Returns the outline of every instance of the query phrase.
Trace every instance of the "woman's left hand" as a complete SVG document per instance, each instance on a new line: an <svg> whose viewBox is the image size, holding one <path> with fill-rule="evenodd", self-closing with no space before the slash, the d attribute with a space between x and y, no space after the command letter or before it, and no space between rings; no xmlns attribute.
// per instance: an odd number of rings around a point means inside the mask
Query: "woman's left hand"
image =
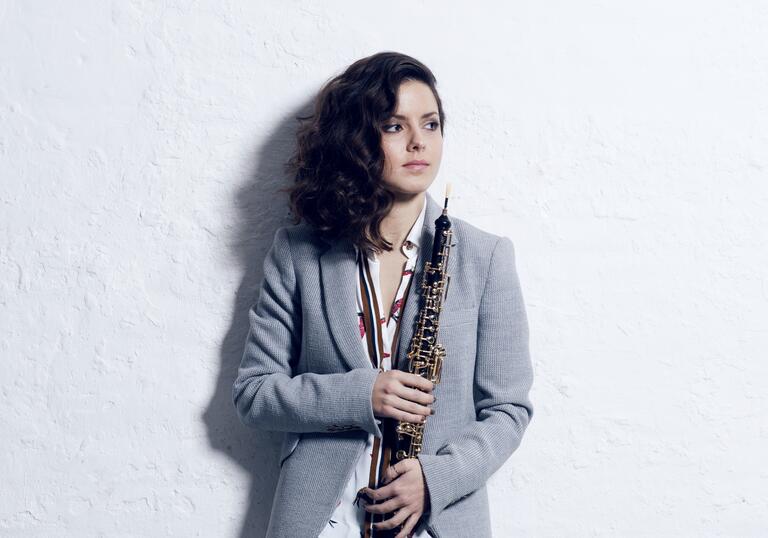
<svg viewBox="0 0 768 538"><path fill-rule="evenodd" d="M364 508L369 512L379 514L396 512L389 520L373 524L375 529L392 529L404 523L402 531L395 538L408 538L426 508L426 488L421 465L417 458L410 458L401 461L390 467L385 471L384 480L385 485L377 489L366 488L366 495L380 504L369 504Z"/></svg>

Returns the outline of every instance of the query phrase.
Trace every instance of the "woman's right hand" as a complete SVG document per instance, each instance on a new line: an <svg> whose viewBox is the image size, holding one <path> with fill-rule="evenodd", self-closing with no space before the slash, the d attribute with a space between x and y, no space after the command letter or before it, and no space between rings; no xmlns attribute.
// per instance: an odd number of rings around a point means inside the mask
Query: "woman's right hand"
<svg viewBox="0 0 768 538"><path fill-rule="evenodd" d="M435 385L430 381L418 375L394 369L379 372L375 381L372 392L372 405L375 417L389 417L401 421L416 423L422 423L433 411L429 406L434 402L435 398L432 394Z"/></svg>

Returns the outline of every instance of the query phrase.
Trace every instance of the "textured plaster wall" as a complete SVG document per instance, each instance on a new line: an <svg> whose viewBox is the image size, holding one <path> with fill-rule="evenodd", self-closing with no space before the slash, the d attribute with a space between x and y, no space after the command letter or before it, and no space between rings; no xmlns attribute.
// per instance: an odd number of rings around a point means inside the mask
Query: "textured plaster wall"
<svg viewBox="0 0 768 538"><path fill-rule="evenodd" d="M150 536L259 537L265 529L276 478L277 436L244 429L231 408L230 391L246 333L246 314L261 281L261 264L276 227L287 222L281 166L291 147L296 116L324 81L358 58L386 48L406 52L426 62L437 75L448 116L444 161L432 192L439 197L446 179L454 183L453 214L514 241L530 321L536 413L522 445L489 483L495 536L765 536L768 531L768 399L768 247L766 239L768 194L768 9L762 1L702 2L427 2L7 1L0 1L0 431L0 536Z"/></svg>

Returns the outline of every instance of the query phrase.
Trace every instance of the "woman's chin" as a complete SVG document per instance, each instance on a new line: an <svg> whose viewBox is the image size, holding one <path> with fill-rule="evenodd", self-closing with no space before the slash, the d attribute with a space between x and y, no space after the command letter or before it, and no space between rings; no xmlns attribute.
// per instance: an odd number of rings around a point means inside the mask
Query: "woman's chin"
<svg viewBox="0 0 768 538"><path fill-rule="evenodd" d="M409 181L399 182L394 185L388 185L387 188L396 195L411 196L418 195L426 192L434 181L434 178L430 178L429 181L420 179L417 181Z"/></svg>

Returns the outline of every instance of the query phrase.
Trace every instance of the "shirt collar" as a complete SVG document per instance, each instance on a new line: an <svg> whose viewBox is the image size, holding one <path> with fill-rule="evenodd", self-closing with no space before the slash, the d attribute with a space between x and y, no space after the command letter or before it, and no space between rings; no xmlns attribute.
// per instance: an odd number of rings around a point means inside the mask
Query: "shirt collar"
<svg viewBox="0 0 768 538"><path fill-rule="evenodd" d="M424 203L420 213L408 234L404 243L403 251L408 257L412 257L411 254L415 254L420 245L423 225L425 217L427 203L426 194L424 197ZM412 248L408 249L409 243Z"/></svg>

